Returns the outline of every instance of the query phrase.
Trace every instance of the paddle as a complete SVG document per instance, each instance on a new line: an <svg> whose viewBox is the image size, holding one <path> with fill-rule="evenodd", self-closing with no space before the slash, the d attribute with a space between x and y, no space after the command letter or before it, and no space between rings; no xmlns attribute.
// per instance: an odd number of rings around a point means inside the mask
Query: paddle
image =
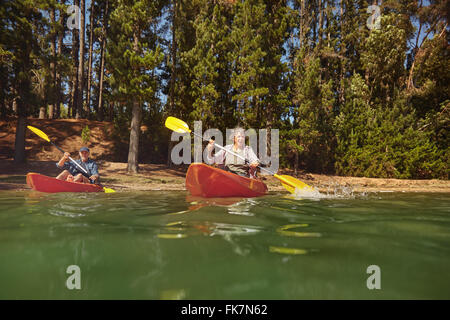
<svg viewBox="0 0 450 320"><path fill-rule="evenodd" d="M295 193L295 189L308 189L313 190L312 187L297 179L291 176L287 175L279 175L263 167L257 166L262 170L272 175L279 180L286 189L291 193ZM199 137L203 140L203 136L191 131L188 125L183 121L177 118L169 116L166 120L165 125L168 128L178 133L192 133ZM247 162L249 161L238 154L228 150L221 146L214 143L215 146L227 152L242 159Z"/></svg>
<svg viewBox="0 0 450 320"><path fill-rule="evenodd" d="M50 140L48 136L42 131L36 128L31 126L27 126L27 128L40 137L48 142L49 142L54 146L61 152L64 154L65 152ZM69 160L74 164L83 172L87 175L89 174L85 168L84 168L73 159L69 156ZM113 189L102 186L105 193L112 193L116 191Z"/></svg>

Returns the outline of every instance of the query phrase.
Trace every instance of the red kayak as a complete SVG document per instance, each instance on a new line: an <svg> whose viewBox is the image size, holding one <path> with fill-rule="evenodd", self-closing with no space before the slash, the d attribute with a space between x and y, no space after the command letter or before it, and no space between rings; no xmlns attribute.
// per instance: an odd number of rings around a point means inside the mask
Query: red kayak
<svg viewBox="0 0 450 320"><path fill-rule="evenodd" d="M267 192L267 186L262 181L248 178L237 175L236 174L212 167L202 163L194 163L189 166L186 176L186 187L191 194L191 195L211 198L212 197L256 197L265 195Z"/></svg>
<svg viewBox="0 0 450 320"><path fill-rule="evenodd" d="M98 185L85 183L71 182L61 180L36 173L28 173L26 179L27 183L32 189L37 191L50 193L65 192L99 192L104 191L102 187Z"/></svg>

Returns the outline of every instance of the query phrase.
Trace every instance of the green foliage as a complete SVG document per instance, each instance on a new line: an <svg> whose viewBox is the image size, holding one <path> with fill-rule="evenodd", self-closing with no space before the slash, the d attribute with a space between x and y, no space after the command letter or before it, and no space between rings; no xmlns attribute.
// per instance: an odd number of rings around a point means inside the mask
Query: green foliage
<svg viewBox="0 0 450 320"><path fill-rule="evenodd" d="M429 138L427 133L418 129L414 112L404 97L398 96L392 105L387 106L377 105L371 107L366 97L368 89L360 75L353 75L351 82L351 87L346 100L348 101L337 117L334 123L337 137L336 160L336 170L338 174L358 176L393 178L420 178L443 177L447 174L445 170L446 166L442 152Z"/></svg>
<svg viewBox="0 0 450 320"><path fill-rule="evenodd" d="M450 70L450 51L448 47L448 40L442 35L436 35L433 39L425 42L422 49L416 57L417 64L413 72L413 79L415 87L410 94L410 98L415 108L420 116L425 117L428 111L435 112L440 112L440 107L443 102L450 99L450 73L443 70Z"/></svg>
<svg viewBox="0 0 450 320"><path fill-rule="evenodd" d="M230 57L232 60L232 66L231 85L233 89L232 101L237 103L235 115L244 125L250 126L259 120L258 115L254 110L260 110L262 101L269 92L269 89L263 84L262 80L265 70L264 60L267 55L266 49L263 44L263 35L268 23L265 15L266 5L260 1L255 1L247 0L237 4L237 12L232 24L230 37L233 45L233 49Z"/></svg>
<svg viewBox="0 0 450 320"><path fill-rule="evenodd" d="M395 14L381 17L381 28L372 30L368 38L365 39L365 43L361 55L361 59L362 65L365 71L365 75L368 80L368 84L371 89L372 100L377 100L386 101L393 96L395 88L398 88L400 78L404 73L404 63L406 56L406 32L394 24L399 20L399 16Z"/></svg>
<svg viewBox="0 0 450 320"><path fill-rule="evenodd" d="M82 130L81 136L83 143L83 144L87 144L90 140L90 130L87 124Z"/></svg>
<svg viewBox="0 0 450 320"><path fill-rule="evenodd" d="M152 72L149 72L157 67L163 61L163 56L162 49L151 40L152 34L144 31L151 26L149 17L155 17L158 13L157 9L158 2L148 1L129 1L121 0L116 3L116 8L111 14L110 20L111 28L108 55L109 59L107 68L112 71L109 80L111 87L116 94L113 97L120 100L132 100L137 99L143 102L153 100L157 86L156 78Z"/></svg>
<svg viewBox="0 0 450 320"><path fill-rule="evenodd" d="M327 170L331 163L331 146L332 140L329 135L331 131L332 107L333 109L334 99L332 89L332 79L326 82L321 80L320 73L320 59L313 54L309 55L302 48L297 57L297 61L304 61L304 63L300 63L295 75L293 94L293 100L298 106L295 110L297 121L295 128L296 140L291 142L297 150L301 150L300 155L301 159L309 170L318 170L322 171Z"/></svg>
<svg viewBox="0 0 450 320"><path fill-rule="evenodd" d="M69 118L68 111L68 110L67 106L66 106L62 104L61 103L60 109L61 107L60 111L61 109L60 113L60 117L61 119L65 119Z"/></svg>
<svg viewBox="0 0 450 320"><path fill-rule="evenodd" d="M196 31L196 42L194 47L183 55L184 59L192 66L190 74L191 78L191 95L194 100L192 106L192 110L189 114L189 120L194 120L201 121L207 126L217 126L220 115L213 111L218 111L219 106L217 102L219 98L219 93L217 89L219 78L219 70L223 67L220 62L219 54L222 50L219 42L224 38L222 24L225 23L223 14L219 5L213 6L206 2L199 15L196 18L193 25Z"/></svg>

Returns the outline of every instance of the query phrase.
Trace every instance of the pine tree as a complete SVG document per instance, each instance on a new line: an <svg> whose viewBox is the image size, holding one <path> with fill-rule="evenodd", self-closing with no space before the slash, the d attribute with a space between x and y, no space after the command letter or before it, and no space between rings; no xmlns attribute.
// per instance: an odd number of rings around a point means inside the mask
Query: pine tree
<svg viewBox="0 0 450 320"><path fill-rule="evenodd" d="M93 53L94 41L95 41L94 36L95 22L94 17L96 16L95 5L95 0L91 0L90 14L89 25L89 38L88 61L87 83L86 92L86 114L89 119L91 112L91 100L92 76Z"/></svg>
<svg viewBox="0 0 450 320"><path fill-rule="evenodd" d="M378 100L381 102L391 102L394 95L394 90L401 85L400 78L405 75L404 62L406 58L406 31L395 24L399 21L399 16L394 13L389 15L384 15L381 20L381 28L372 30L369 36L365 41L363 50L361 54L361 62L365 71L365 77L371 91L372 101Z"/></svg>
<svg viewBox="0 0 450 320"><path fill-rule="evenodd" d="M334 102L334 95L332 91L332 81L325 82L320 80L320 58L314 55L306 55L306 49L302 48L297 55L298 67L295 73L295 81L293 90L294 102L297 106L294 115L297 136L295 149L304 151L301 155L304 163L308 169L324 171L330 166L331 156L331 150L329 134L331 130L332 111Z"/></svg>
<svg viewBox="0 0 450 320"><path fill-rule="evenodd" d="M232 101L237 102L235 113L237 119L243 126L256 127L259 125L258 120L263 120L260 116L263 106L263 100L269 92L268 88L264 86L262 79L265 69L263 62L264 58L267 54L263 45L263 39L268 22L265 14L266 6L262 1L254 0L247 0L237 4L237 12L233 21L230 37L233 44L232 59L232 68L231 85L233 89Z"/></svg>
<svg viewBox="0 0 450 320"><path fill-rule="evenodd" d="M151 27L160 11L162 3L144 0L136 1L120 0L111 15L111 31L109 45L109 67L112 71L111 85L116 87L118 91L117 97L131 102L132 110L130 140L127 172L138 172L139 140L143 104L152 100L156 90L156 79L152 71L162 62L163 56L160 47L155 45Z"/></svg>
<svg viewBox="0 0 450 320"><path fill-rule="evenodd" d="M189 117L190 120L203 121L204 125L216 127L217 121L214 111L217 110L217 99L220 97L216 87L219 75L218 70L219 69L217 44L220 39L220 28L223 28L219 5L211 5L207 0L194 21L194 27L196 31L196 42L194 47L188 52L184 53L184 58L187 59L192 67L191 71L192 81L190 87L192 91L191 96L195 99Z"/></svg>
<svg viewBox="0 0 450 320"><path fill-rule="evenodd" d="M98 64L98 102L96 110L97 114L97 118L100 122L104 120L104 105L103 101L104 93L104 83L105 69L106 49L108 34L109 16L111 11L111 5L109 0L106 0L102 12L103 12L102 16L102 24L101 28L99 32L100 46L100 60Z"/></svg>
<svg viewBox="0 0 450 320"><path fill-rule="evenodd" d="M80 28L78 33L79 35L79 51L77 74L78 73L77 79L78 77L76 92L77 99L76 108L76 119L83 118L88 111L83 107L85 106L84 101L84 78L85 72L84 68L85 60L85 6L85 0L80 0L79 5L80 3Z"/></svg>
<svg viewBox="0 0 450 320"><path fill-rule="evenodd" d="M15 88L16 95L14 98L16 105L16 113L18 117L16 131L14 155L14 162L21 163L25 161L25 141L26 119L28 115L33 114L37 107L36 102L38 100L33 90L33 85L32 81L33 75L32 70L37 70L39 60L34 58L41 56L41 50L38 40L38 31L45 27L45 23L39 10L43 8L43 3L39 1L20 0L12 2L8 2L4 8L8 15L2 17L7 31L14 30L13 32L2 33L4 50L8 50L9 54L3 54L4 58L8 59L7 65L10 72L10 81L11 87Z"/></svg>

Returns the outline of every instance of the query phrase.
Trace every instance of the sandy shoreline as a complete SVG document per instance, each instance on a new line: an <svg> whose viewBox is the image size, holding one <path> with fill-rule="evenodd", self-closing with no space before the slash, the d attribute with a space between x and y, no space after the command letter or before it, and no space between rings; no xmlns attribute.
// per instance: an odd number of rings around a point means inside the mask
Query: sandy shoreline
<svg viewBox="0 0 450 320"><path fill-rule="evenodd" d="M414 180L348 177L313 174L307 174L299 174L297 178L322 192L331 193L392 192L423 192L450 193L450 180ZM163 190L167 191L174 190L185 190L185 173L188 166L175 166L169 169L166 165L156 164L141 164L140 173L135 175L126 173L126 163L121 163L102 161L99 164L103 184L118 191L140 191ZM31 189L26 185L25 177L28 172L35 172L55 177L59 171L56 167L54 161L30 161L26 164L16 165L10 160L0 160L0 190L27 190ZM280 191L287 192L281 185L278 179L270 176L264 176L264 181L268 187L269 191ZM284 174L288 174L294 176L294 172L280 172Z"/></svg>

